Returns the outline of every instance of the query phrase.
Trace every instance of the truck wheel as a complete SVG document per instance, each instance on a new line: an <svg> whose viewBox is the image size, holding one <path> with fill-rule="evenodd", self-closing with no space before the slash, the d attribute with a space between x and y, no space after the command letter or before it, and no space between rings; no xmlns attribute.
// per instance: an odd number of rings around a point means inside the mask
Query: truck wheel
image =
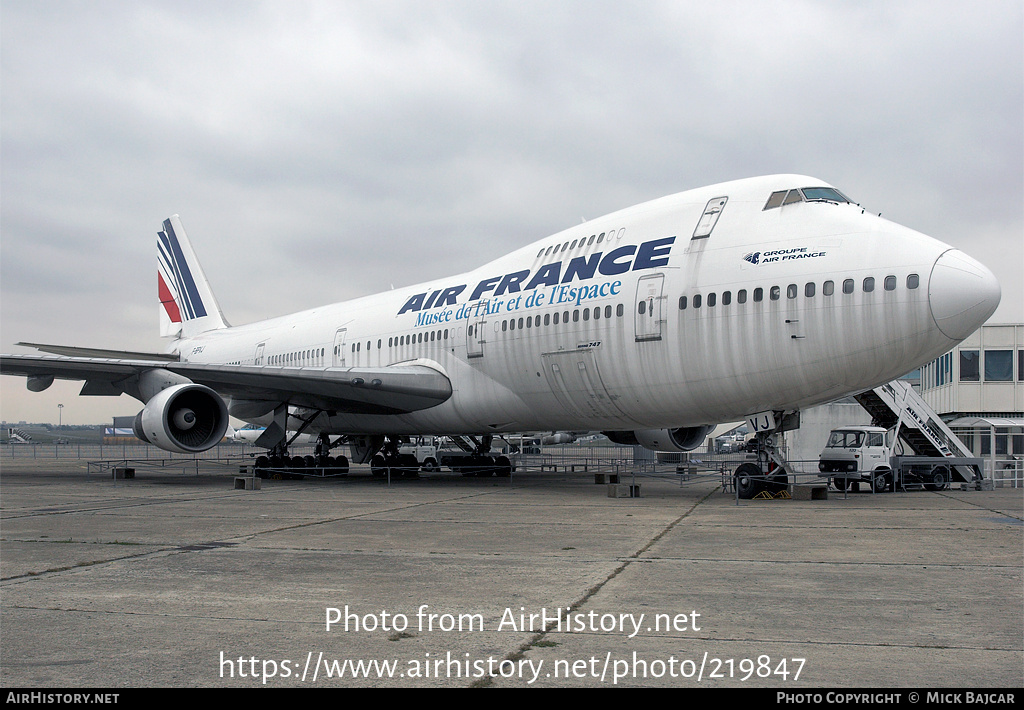
<svg viewBox="0 0 1024 710"><path fill-rule="evenodd" d="M438 465L435 459L431 458L427 458L423 463L421 467L421 471L425 473L431 473L436 472L440 470Z"/></svg>
<svg viewBox="0 0 1024 710"><path fill-rule="evenodd" d="M876 473L872 481L873 491L876 493L880 493L884 492L888 489L889 483L888 473L884 471Z"/></svg>
<svg viewBox="0 0 1024 710"><path fill-rule="evenodd" d="M846 478L834 477L832 482L834 487L839 491L845 491L847 487L848 482Z"/></svg>
<svg viewBox="0 0 1024 710"><path fill-rule="evenodd" d="M377 454L372 457L370 466L372 475L375 477L380 478L384 477L387 473L386 468L386 461L384 456Z"/></svg>
<svg viewBox="0 0 1024 710"><path fill-rule="evenodd" d="M930 483L926 483L924 487L930 491L938 491L945 490L947 486L948 476L948 471L944 466L939 466L932 470L930 477Z"/></svg>
<svg viewBox="0 0 1024 710"><path fill-rule="evenodd" d="M751 499L763 489L763 482L760 480L762 475L760 468L756 465L751 463L745 463L736 468L734 475L734 483L736 488L737 494L740 499Z"/></svg>

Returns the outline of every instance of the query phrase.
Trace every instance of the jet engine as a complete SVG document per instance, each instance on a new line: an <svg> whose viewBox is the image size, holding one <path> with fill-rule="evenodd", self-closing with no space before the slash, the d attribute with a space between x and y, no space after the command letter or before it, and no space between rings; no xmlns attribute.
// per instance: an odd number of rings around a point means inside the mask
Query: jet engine
<svg viewBox="0 0 1024 710"><path fill-rule="evenodd" d="M685 427L674 429L658 429L610 432L602 432L614 443L626 445L639 445L655 451L670 452L690 451L703 444L708 434L714 429L712 425L693 427Z"/></svg>
<svg viewBox="0 0 1024 710"><path fill-rule="evenodd" d="M179 384L162 390L152 397L136 417L132 427L135 436L164 450L179 453L197 453L211 448L224 437L229 419L227 408L220 396L213 390L205 386L196 384Z"/></svg>

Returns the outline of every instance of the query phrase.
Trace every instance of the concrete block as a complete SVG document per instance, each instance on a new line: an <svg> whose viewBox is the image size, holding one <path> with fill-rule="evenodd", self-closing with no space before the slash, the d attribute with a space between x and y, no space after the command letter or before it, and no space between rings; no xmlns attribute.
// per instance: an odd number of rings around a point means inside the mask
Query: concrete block
<svg viewBox="0 0 1024 710"><path fill-rule="evenodd" d="M135 475L135 468L118 467L112 468L112 475L113 479L134 479Z"/></svg>
<svg viewBox="0 0 1024 710"><path fill-rule="evenodd" d="M601 485L606 484L619 484L619 478L618 474L610 473L595 473L595 484Z"/></svg>
<svg viewBox="0 0 1024 710"><path fill-rule="evenodd" d="M611 498L636 498L640 497L640 485L616 484L609 484L607 487L607 496Z"/></svg>
<svg viewBox="0 0 1024 710"><path fill-rule="evenodd" d="M239 476L234 478L234 489L239 490L261 490L261 479L253 476Z"/></svg>
<svg viewBox="0 0 1024 710"><path fill-rule="evenodd" d="M828 485L793 485L790 490L792 500L828 500Z"/></svg>

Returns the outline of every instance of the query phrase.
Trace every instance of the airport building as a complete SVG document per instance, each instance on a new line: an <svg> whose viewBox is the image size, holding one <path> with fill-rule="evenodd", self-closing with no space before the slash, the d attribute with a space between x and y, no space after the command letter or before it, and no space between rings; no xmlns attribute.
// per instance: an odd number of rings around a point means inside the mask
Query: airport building
<svg viewBox="0 0 1024 710"><path fill-rule="evenodd" d="M922 397L975 455L984 458L990 476L1010 467L1020 473L1024 459L1024 324L993 324L985 325L953 349L921 368L920 389Z"/></svg>

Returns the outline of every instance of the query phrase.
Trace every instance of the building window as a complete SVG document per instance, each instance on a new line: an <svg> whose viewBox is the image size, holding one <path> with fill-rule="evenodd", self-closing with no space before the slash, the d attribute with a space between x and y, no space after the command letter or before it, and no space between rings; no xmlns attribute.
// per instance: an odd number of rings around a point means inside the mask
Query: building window
<svg viewBox="0 0 1024 710"><path fill-rule="evenodd" d="M1012 360L1013 350L985 350L985 381L1013 381L1013 364Z"/></svg>
<svg viewBox="0 0 1024 710"><path fill-rule="evenodd" d="M964 382L976 382L980 381L980 359L978 350L960 350L960 372L959 381Z"/></svg>

